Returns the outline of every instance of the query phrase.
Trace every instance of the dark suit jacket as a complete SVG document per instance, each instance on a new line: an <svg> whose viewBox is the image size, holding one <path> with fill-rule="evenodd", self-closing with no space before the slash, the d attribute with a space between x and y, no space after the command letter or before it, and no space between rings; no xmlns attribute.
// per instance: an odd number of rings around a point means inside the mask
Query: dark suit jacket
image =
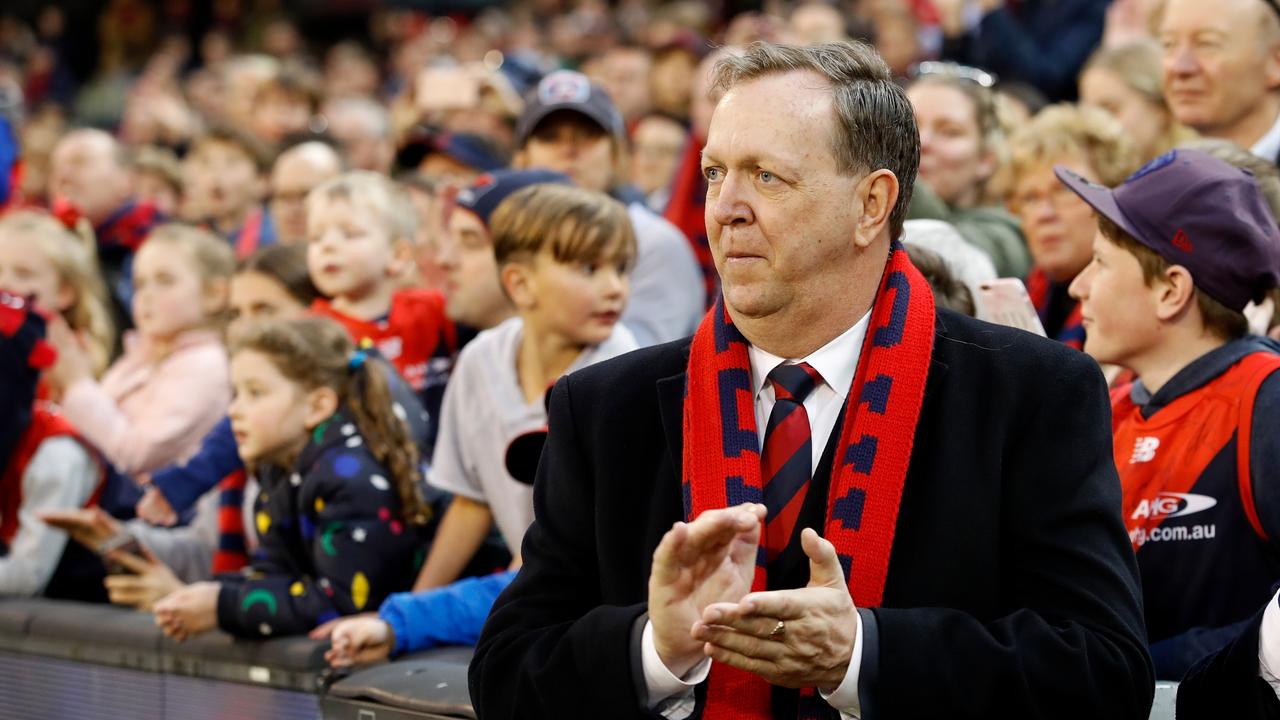
<svg viewBox="0 0 1280 720"><path fill-rule="evenodd" d="M1178 720L1217 720L1222 717L1237 720L1280 720L1280 702L1271 686L1259 677L1259 635L1265 606L1246 625L1239 635L1219 651L1202 659L1188 671L1178 689L1176 705Z"/></svg>
<svg viewBox="0 0 1280 720"><path fill-rule="evenodd" d="M1088 357L1047 340L940 310L933 356L894 542L882 608L872 609L878 634L877 657L864 657L863 718L1147 718L1153 691L1134 556L1120 517L1121 491L1112 461L1108 393L1097 366ZM632 642L634 625L644 611L652 555L663 534L681 517L681 418L688 340L638 351L575 373L557 383L550 405L550 432L535 488L535 521L524 538L522 571L493 607L470 669L471 696L480 718L647 718L633 676L640 662Z"/></svg>

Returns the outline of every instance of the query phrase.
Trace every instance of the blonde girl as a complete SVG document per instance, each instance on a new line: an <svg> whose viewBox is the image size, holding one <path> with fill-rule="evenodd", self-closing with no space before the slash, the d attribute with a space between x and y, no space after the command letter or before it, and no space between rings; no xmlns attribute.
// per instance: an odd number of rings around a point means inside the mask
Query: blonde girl
<svg viewBox="0 0 1280 720"><path fill-rule="evenodd" d="M51 216L36 210L18 210L0 217L0 289L25 297L34 296L37 308L59 314L73 332L82 337L89 356L91 376L99 378L108 366L115 339L103 281L98 269L93 249Z"/></svg>
<svg viewBox="0 0 1280 720"><path fill-rule="evenodd" d="M417 452L406 425L395 413L386 372L354 345L340 325L322 318L255 323L234 341L231 368L234 397L229 414L241 459L253 470L262 488L255 505L255 525L259 535L259 557L271 558L269 563L256 563L241 574L188 586L161 600L155 607L157 621L167 633L180 639L218 627L233 634L253 637L301 634L326 621L377 606L388 594L409 589L420 560L420 532L429 512L420 492Z"/></svg>
<svg viewBox="0 0 1280 720"><path fill-rule="evenodd" d="M89 352L65 323L50 323L49 338L58 351L58 362L44 376L53 391L61 396L64 415L101 451L119 475L134 476L183 460L197 450L201 439L223 415L230 400L227 358L221 335L226 311L228 285L236 264L230 246L207 231L176 223L157 226L134 256L132 316L136 329L124 337L124 353L98 381L94 380Z"/></svg>

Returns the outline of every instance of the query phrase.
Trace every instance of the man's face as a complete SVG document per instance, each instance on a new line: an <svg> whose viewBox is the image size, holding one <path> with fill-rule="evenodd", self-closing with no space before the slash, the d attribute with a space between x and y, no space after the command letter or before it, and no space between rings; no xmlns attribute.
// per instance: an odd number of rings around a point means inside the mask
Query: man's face
<svg viewBox="0 0 1280 720"><path fill-rule="evenodd" d="M1136 257L1098 233L1093 240L1093 259L1071 284L1069 294L1081 302L1083 322L1087 334L1084 350L1098 361L1133 368L1133 360L1154 348L1159 339L1161 329L1155 304L1163 284L1158 282L1149 287L1144 281L1142 269Z"/></svg>
<svg viewBox="0 0 1280 720"><path fill-rule="evenodd" d="M1273 88L1280 86L1280 61L1277 57L1277 18L1262 0L1168 0L1159 27L1159 38L1163 51L1163 75L1165 96L1175 118L1207 135L1222 136L1231 133L1234 126L1258 110Z"/></svg>
<svg viewBox="0 0 1280 720"><path fill-rule="evenodd" d="M686 141L686 132L680 124L663 116L655 115L646 118L637 125L633 136L631 166L631 180L640 190L648 194L671 183Z"/></svg>
<svg viewBox="0 0 1280 720"><path fill-rule="evenodd" d="M831 91L822 78L810 72L791 72L744 82L725 94L712 119L701 166L708 183L705 217L709 241L728 307L741 316L766 318L794 303L834 302L846 289L860 252L853 241L862 209L857 190L862 178L839 173L832 150L836 127Z"/></svg>
<svg viewBox="0 0 1280 720"><path fill-rule="evenodd" d="M228 231L241 222L261 199L262 186L261 177L253 160L239 145L217 140L203 143L196 147L183 163L184 201L204 217L210 218L219 225L219 231Z"/></svg>
<svg viewBox="0 0 1280 720"><path fill-rule="evenodd" d="M436 259L445 272L446 314L454 321L479 329L486 329L499 323L512 312L512 307L501 287L497 265L489 232L478 216L468 210L455 208L449 213L448 231L442 235L439 252Z"/></svg>
<svg viewBox="0 0 1280 720"><path fill-rule="evenodd" d="M579 113L571 111L558 111L548 116L536 126L522 149L523 167L553 170L566 174L580 187L606 193L614 183L614 168L613 145L610 137L599 125Z"/></svg>
<svg viewBox="0 0 1280 720"><path fill-rule="evenodd" d="M322 157L313 157L307 154L294 154L286 153L279 158L272 170L270 181L270 209L279 242L288 244L306 241L307 221L305 199L310 190L338 174L339 168L336 161L324 162Z"/></svg>
<svg viewBox="0 0 1280 720"><path fill-rule="evenodd" d="M620 48L612 51L604 57L599 80L624 117L629 121L637 118L648 110L651 103L649 89L649 74L651 66L651 57L648 52L635 48Z"/></svg>
<svg viewBox="0 0 1280 720"><path fill-rule="evenodd" d="M54 149L51 159L48 193L52 199L69 202L94 224L101 223L126 200L131 190L130 176L126 168L120 163L114 143L109 137L95 133L73 133L61 141Z"/></svg>

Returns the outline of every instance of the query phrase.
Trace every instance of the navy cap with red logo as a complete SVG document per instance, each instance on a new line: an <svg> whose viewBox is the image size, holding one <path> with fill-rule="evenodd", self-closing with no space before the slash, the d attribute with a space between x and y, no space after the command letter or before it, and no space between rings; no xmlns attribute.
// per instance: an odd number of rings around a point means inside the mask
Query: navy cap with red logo
<svg viewBox="0 0 1280 720"><path fill-rule="evenodd" d="M1280 285L1280 230L1251 173L1199 151L1179 149L1163 154L1137 171L1114 190L1098 185L1059 165L1055 167L1056 177L1102 215L1170 263L1187 268L1196 286L1224 306L1240 312L1250 301L1260 301L1267 291Z"/></svg>
<svg viewBox="0 0 1280 720"><path fill-rule="evenodd" d="M454 199L455 206L471 211L477 215L487 228L493 213L502 201L516 192L528 186L544 183L561 184L571 184L570 178L562 173L548 170L533 169L531 170L507 170L484 174L479 177L469 186L458 191Z"/></svg>
<svg viewBox="0 0 1280 720"><path fill-rule="evenodd" d="M625 133L625 124L621 114L605 90L592 82L582 73L569 70L560 70L545 76L527 98L526 106L517 123L516 134L516 146L523 146L539 123L553 112L564 110L573 111L585 116L601 127L608 134L616 138L622 138Z"/></svg>

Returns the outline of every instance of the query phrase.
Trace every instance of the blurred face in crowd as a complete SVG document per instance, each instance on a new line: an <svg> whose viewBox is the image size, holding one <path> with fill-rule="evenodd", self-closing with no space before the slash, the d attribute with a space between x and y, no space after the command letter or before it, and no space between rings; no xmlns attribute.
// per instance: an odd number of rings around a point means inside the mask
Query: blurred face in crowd
<svg viewBox="0 0 1280 720"><path fill-rule="evenodd" d="M446 312L453 321L479 329L493 327L511 314L512 306L502 289L490 234L478 216L466 209L455 208L449 214L447 232L442 236L437 260L445 273Z"/></svg>
<svg viewBox="0 0 1280 720"><path fill-rule="evenodd" d="M653 59L647 51L641 48L621 47L609 51L602 59L597 73L593 78L601 84L626 120L630 122L647 112L651 104L649 85L649 75Z"/></svg>
<svg viewBox="0 0 1280 720"><path fill-rule="evenodd" d="M709 242L730 312L758 320L795 307L804 310L847 291L851 277L857 277L862 253L854 241L863 208L859 192L862 177L840 173L833 151L837 135L836 116L830 88L816 73L797 71L742 82L727 93L716 108L702 160L702 171L707 181L706 220Z"/></svg>
<svg viewBox="0 0 1280 720"><path fill-rule="evenodd" d="M9 231L0 233L0 289L24 297L34 296L37 307L47 311L64 311L75 302L75 289L62 282L54 265L44 253L34 250L38 241L26 233Z"/></svg>
<svg viewBox="0 0 1280 720"><path fill-rule="evenodd" d="M83 130L70 132L54 147L51 159L48 193L51 200L69 203L96 225L104 221L127 200L132 191L129 173L120 154L120 149L115 140L105 133L97 130Z"/></svg>
<svg viewBox="0 0 1280 720"><path fill-rule="evenodd" d="M1175 118L1205 135L1230 139L1247 148L1259 139L1273 123L1277 106L1270 93L1280 85L1280 21L1266 3L1259 0L1169 0L1160 19L1157 35L1162 47L1165 96Z"/></svg>
<svg viewBox="0 0 1280 720"><path fill-rule="evenodd" d="M199 217L211 219L219 232L228 232L238 227L262 198L263 182L253 159L241 146L226 141L211 139L198 144L183 162L184 200Z"/></svg>
<svg viewBox="0 0 1280 720"><path fill-rule="evenodd" d="M252 129L255 135L271 142L279 142L290 135L305 132L312 114L311 103L304 94L269 85L258 96L254 109Z"/></svg>
<svg viewBox="0 0 1280 720"><path fill-rule="evenodd" d="M523 168L549 169L566 174L580 187L605 193L614 185L614 148L612 140L603 128L582 114L566 110L551 113L535 127L521 151L516 163Z"/></svg>
<svg viewBox="0 0 1280 720"><path fill-rule="evenodd" d="M1144 159L1157 155L1170 121L1169 114L1162 105L1153 101L1127 84L1115 72L1096 66L1085 72L1080 78L1079 91L1081 104L1097 107L1106 111L1115 117L1129 134Z"/></svg>
<svg viewBox="0 0 1280 720"><path fill-rule="evenodd" d="M168 340L185 331L202 327L221 308L225 295L217 294L204 283L198 269L197 261L190 250L174 242L157 242L145 241L134 257L132 313L134 324L143 335L153 339Z"/></svg>
<svg viewBox="0 0 1280 720"><path fill-rule="evenodd" d="M175 216L178 210L180 199L180 193L162 173L152 170L135 170L132 176L136 196L139 200L148 202L155 206L160 213L170 217Z"/></svg>
<svg viewBox="0 0 1280 720"><path fill-rule="evenodd" d="M1043 270L1054 282L1069 282L1088 264L1092 251L1093 239L1097 231L1092 208L1056 178L1052 166L1060 164L1096 183L1096 175L1082 157L1070 156L1046 162L1023 172L1017 179L1010 200L1010 208L1020 219L1035 266Z"/></svg>
<svg viewBox="0 0 1280 720"><path fill-rule="evenodd" d="M979 199L982 187L994 170L994 157L984 149L975 105L961 90L945 85L925 81L912 86L908 91L919 129L921 143L919 177L937 193L939 197L953 207L961 208L972 207Z"/></svg>
<svg viewBox="0 0 1280 720"><path fill-rule="evenodd" d="M228 330L229 336L234 338L243 332L251 323L271 319L289 320L301 318L308 308L292 296L281 282L271 275L251 271L235 273L230 283L229 302L232 317Z"/></svg>
<svg viewBox="0 0 1280 720"><path fill-rule="evenodd" d="M653 105L660 110L678 117L687 117L693 88L694 76L698 61L694 55L686 51L677 49L661 53L654 59L649 79Z"/></svg>
<svg viewBox="0 0 1280 720"><path fill-rule="evenodd" d="M418 285L425 288L443 290L447 284L445 272L439 261L440 245L440 237L444 230L442 226L443 200L437 195L415 186L407 184L403 186L414 206L419 218L418 234L414 241L414 257L418 272Z"/></svg>
<svg viewBox="0 0 1280 720"><path fill-rule="evenodd" d="M637 124L632 136L631 180L644 194L649 194L669 184L673 177L685 143L687 133L681 124L664 116L652 115L643 119Z"/></svg>
<svg viewBox="0 0 1280 720"><path fill-rule="evenodd" d="M306 241L306 197L310 190L341 172L340 160L334 151L323 143L309 142L292 148L279 156L274 164L270 178L270 209L278 241L288 244Z"/></svg>
<svg viewBox="0 0 1280 720"><path fill-rule="evenodd" d="M626 265L603 260L564 262L556 260L549 245L528 261L515 261L502 269L508 281L507 285L522 318L542 336L556 337L573 347L583 347L602 343L610 337L625 307L629 290ZM515 269L520 279L513 282L508 267Z"/></svg>
<svg viewBox="0 0 1280 720"><path fill-rule="evenodd" d="M308 233L307 261L309 273L317 288L327 296L349 300L363 299L384 288L401 273L399 250L406 249L411 239L392 238L381 218L371 207L340 197L332 197L310 202L307 220Z"/></svg>
<svg viewBox="0 0 1280 720"><path fill-rule="evenodd" d="M799 6L789 17L789 29L793 36L793 42L806 44L841 41L846 39L844 19L836 8L820 3L811 3Z"/></svg>
<svg viewBox="0 0 1280 720"><path fill-rule="evenodd" d="M1133 360L1159 343L1161 325L1158 313L1158 299L1165 286L1160 281L1147 286L1138 258L1098 233L1093 242L1092 260L1070 285L1070 295L1080 301L1086 336L1084 350L1099 362L1119 365L1133 369Z"/></svg>
<svg viewBox="0 0 1280 720"><path fill-rule="evenodd" d="M342 104L326 108L325 113L328 120L328 132L341 143L348 166L352 169L368 170L385 174L389 173L395 152L387 125L388 120L375 109L362 102L349 104Z"/></svg>

